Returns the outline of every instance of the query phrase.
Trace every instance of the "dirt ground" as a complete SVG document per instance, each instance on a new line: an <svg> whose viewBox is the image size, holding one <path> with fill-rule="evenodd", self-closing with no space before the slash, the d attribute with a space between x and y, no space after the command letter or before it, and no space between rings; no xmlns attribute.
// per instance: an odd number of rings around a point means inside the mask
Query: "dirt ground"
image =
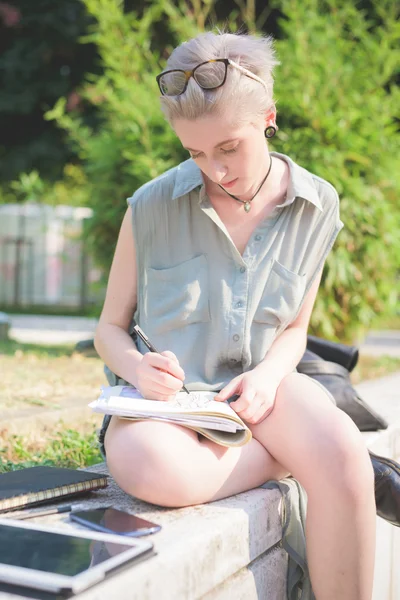
<svg viewBox="0 0 400 600"><path fill-rule="evenodd" d="M88 357L78 353L74 353L70 356L45 357L17 350L13 356L0 355L1 372L0 383L0 394L3 417L8 413L34 407L50 408L62 408L72 400L76 402L81 401L84 405L97 398L101 385L107 384L103 371L103 362L97 357Z"/></svg>

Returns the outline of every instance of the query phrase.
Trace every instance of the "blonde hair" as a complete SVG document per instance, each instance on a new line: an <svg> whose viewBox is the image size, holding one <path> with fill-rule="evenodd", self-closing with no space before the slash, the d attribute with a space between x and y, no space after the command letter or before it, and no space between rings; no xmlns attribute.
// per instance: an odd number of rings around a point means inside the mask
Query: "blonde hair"
<svg viewBox="0 0 400 600"><path fill-rule="evenodd" d="M176 69L191 70L197 65L208 60L218 58L229 58L258 76L266 83L266 88L260 83L243 74L234 67L228 66L227 79L223 86L214 90L206 90L200 87L191 76L186 91L180 96L160 96L161 110L172 127L175 119L182 118L192 120L210 114L219 116L226 115L228 106L236 124L250 121L256 117L264 117L266 112L274 107L272 69L279 63L276 58L271 36L259 36L248 34L238 34L205 32L176 47L170 57L164 70Z"/></svg>

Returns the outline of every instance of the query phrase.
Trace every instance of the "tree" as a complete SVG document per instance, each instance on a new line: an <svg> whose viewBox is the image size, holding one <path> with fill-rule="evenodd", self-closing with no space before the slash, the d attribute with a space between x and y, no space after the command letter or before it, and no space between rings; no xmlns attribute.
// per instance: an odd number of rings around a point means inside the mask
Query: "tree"
<svg viewBox="0 0 400 600"><path fill-rule="evenodd" d="M16 178L20 173L34 169L47 178L55 178L61 175L64 164L74 156L65 133L53 123L45 120L42 115L61 97L66 97L66 110L78 110L87 122L94 122L95 108L83 102L77 90L87 72L100 73L96 46L92 44L80 44L79 40L93 21L80 0L34 0L9 0L0 4L0 124L0 181L6 182Z"/></svg>

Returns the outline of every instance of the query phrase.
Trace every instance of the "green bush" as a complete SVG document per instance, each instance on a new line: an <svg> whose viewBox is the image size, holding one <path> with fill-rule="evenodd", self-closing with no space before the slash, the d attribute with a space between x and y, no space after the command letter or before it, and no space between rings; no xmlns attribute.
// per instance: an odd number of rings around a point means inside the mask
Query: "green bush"
<svg viewBox="0 0 400 600"><path fill-rule="evenodd" d="M394 310L398 289L396 281L400 250L399 229L396 211L400 189L396 119L400 98L395 82L398 71L398 5L391 0L383 0L367 15L353 3L343 0L284 0L277 3L282 13L277 51L282 64L276 73L276 92L280 132L273 144L275 149L290 155L304 166L334 184L341 198L341 215L345 225L328 260L312 320L312 332L332 338L350 339L361 333L377 313L390 315ZM164 119L159 107L155 76L166 63L152 45L160 22L169 29L171 47L201 31L202 21L196 16L202 8L217 4L211 0L196 3L197 11L173 7L168 0L154 0L140 20L133 12L125 16L118 0L85 0L88 11L97 22L86 41L96 42L105 69L101 77L91 77L81 93L97 108L103 122L96 133L65 110L65 102L60 101L48 115L66 130L78 149L88 182L88 204L96 211L88 232L95 255L107 273L110 265L121 220L126 207L124 199L145 182L187 157ZM254 16L242 3L242 17L250 29L254 26ZM232 30L236 28L237 10L232 18Z"/></svg>
<svg viewBox="0 0 400 600"><path fill-rule="evenodd" d="M281 64L276 73L276 94L278 101L278 121L281 129L274 145L277 150L287 153L308 169L331 182L337 188L341 201L341 216L345 226L338 238L333 251L328 257L321 288L312 317L313 331L329 337L350 338L362 333L376 314L390 314L398 303L400 252L400 224L399 217L400 173L398 123L400 91L395 84L398 76L400 31L398 24L399 5L391 0L382 0L375 8L375 15L368 18L354 3L336 0L324 3L318 0L285 0L278 4L286 17L280 21L284 36L276 45Z"/></svg>

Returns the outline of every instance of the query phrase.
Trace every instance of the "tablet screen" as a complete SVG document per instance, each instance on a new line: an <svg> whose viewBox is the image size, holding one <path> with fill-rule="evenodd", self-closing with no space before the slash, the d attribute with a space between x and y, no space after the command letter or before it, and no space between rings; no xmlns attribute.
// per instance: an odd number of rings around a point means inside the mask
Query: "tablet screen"
<svg viewBox="0 0 400 600"><path fill-rule="evenodd" d="M78 574L92 566L97 565L120 553L133 548L132 544L128 545L101 541L71 535L69 530L67 535L57 533L24 528L12 527L0 524L0 563L30 569L68 576L73 576Z"/></svg>

